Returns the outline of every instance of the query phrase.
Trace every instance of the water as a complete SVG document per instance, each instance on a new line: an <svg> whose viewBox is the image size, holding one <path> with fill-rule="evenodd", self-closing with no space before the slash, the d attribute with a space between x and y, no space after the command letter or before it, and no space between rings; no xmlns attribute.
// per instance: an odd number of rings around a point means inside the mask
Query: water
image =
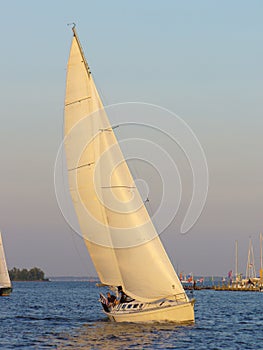
<svg viewBox="0 0 263 350"><path fill-rule="evenodd" d="M48 283L28 282L19 282L14 284L14 290L11 296L0 298L0 349L7 349L138 349L256 349L263 349L263 319L262 306L263 293L247 292L228 292L208 290L195 291L196 305L196 323L191 326L177 326L173 324L119 324L109 322L102 313L98 300L98 289L93 282L52 282Z"/></svg>

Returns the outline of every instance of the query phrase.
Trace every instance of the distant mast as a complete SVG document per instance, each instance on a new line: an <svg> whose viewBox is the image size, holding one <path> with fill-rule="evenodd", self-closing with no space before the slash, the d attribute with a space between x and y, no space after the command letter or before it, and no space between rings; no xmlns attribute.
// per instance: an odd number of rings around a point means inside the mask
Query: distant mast
<svg viewBox="0 0 263 350"><path fill-rule="evenodd" d="M236 281L240 280L239 279L238 268L238 242L236 239L235 244L235 255L236 259L235 264L235 271Z"/></svg>
<svg viewBox="0 0 263 350"><path fill-rule="evenodd" d="M260 280L262 284L263 280L263 263L262 258L263 260L262 247L262 233L260 233Z"/></svg>
<svg viewBox="0 0 263 350"><path fill-rule="evenodd" d="M255 266L254 255L252 242L251 237L249 243L248 256L246 272L246 279L255 278L256 276Z"/></svg>

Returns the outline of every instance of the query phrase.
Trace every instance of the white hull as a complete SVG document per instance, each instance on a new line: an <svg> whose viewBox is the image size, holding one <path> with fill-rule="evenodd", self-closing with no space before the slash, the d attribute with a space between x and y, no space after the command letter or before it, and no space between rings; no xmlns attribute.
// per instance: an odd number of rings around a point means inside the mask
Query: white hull
<svg viewBox="0 0 263 350"><path fill-rule="evenodd" d="M119 308L114 309L109 312L105 312L111 321L116 322L165 322L186 323L194 323L194 300L188 301L190 302L168 304L168 305L157 307L149 307L144 309L132 311L123 311Z"/></svg>

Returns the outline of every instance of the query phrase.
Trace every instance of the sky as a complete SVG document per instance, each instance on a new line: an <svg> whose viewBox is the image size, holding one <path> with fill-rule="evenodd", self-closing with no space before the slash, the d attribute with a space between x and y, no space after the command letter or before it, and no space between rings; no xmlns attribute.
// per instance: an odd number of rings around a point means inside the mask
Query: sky
<svg viewBox="0 0 263 350"><path fill-rule="evenodd" d="M0 86L1 108L0 149L0 228L2 232L8 267L41 267L48 276L90 276L96 274L82 239L73 232L64 219L57 204L54 187L54 164L63 133L63 109L67 62L72 35L69 23L75 22L82 45L99 91L105 104L112 104L133 101L155 104L176 113L190 126L202 146L206 156L209 173L209 189L206 204L201 216L189 232L183 235L176 232L181 222L174 221L161 237L176 270L199 275L227 275L228 271L235 268L235 240L239 243L239 269L245 273L249 236L253 240L257 271L259 267L259 233L263 231L263 109L262 105L263 97L263 25L262 20L263 4L260 0L244 1L157 1L51 1L39 2L25 1L1 2L1 45Z"/></svg>

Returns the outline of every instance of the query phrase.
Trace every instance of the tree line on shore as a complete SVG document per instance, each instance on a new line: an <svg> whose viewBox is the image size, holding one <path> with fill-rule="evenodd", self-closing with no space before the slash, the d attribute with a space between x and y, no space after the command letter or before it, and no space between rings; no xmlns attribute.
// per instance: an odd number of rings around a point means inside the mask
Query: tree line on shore
<svg viewBox="0 0 263 350"><path fill-rule="evenodd" d="M45 278L45 274L44 273L41 269L36 267L29 269L31 270L24 269L26 268L20 269L15 267L10 270L9 271L9 275L11 280L14 281L45 281L49 280Z"/></svg>

